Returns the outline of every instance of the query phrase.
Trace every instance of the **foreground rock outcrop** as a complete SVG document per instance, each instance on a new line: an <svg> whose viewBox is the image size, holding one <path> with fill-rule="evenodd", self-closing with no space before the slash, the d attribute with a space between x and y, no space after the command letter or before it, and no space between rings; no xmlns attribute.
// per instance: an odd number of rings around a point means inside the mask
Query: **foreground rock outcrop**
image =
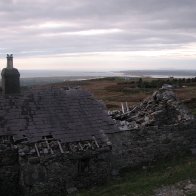
<svg viewBox="0 0 196 196"><path fill-rule="evenodd" d="M180 182L179 182L171 186L165 186L160 188L156 190L155 191L155 196L182 196L195 195L196 193L196 183L193 182L189 180L184 181Z"/></svg>

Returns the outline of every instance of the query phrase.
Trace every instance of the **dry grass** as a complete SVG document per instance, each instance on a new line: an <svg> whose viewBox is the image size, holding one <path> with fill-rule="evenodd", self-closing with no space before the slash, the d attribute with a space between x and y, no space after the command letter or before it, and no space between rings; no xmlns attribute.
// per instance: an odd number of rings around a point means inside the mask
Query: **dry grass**
<svg viewBox="0 0 196 196"><path fill-rule="evenodd" d="M116 109L120 108L121 103L124 102L128 102L129 105L134 105L141 101L148 96L152 94L152 92L156 90L155 88L134 88L130 81L126 81L121 78L106 78L102 79L96 79L84 81L75 81L67 82L59 84L55 84L55 86L69 85L72 86L79 86L84 89L89 91L94 94L95 97L100 100L103 100L108 108L109 109ZM196 84L194 85L189 87L176 89L175 91L179 99L185 102L190 109L191 109L194 114L196 114ZM150 78L144 78L143 81L150 81ZM138 80L139 79L135 79L134 81ZM152 79L155 80L157 79Z"/></svg>

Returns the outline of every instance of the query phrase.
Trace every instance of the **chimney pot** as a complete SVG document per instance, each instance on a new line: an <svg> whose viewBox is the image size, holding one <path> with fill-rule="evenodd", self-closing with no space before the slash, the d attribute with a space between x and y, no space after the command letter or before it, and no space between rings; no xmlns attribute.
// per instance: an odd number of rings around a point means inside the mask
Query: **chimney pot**
<svg viewBox="0 0 196 196"><path fill-rule="evenodd" d="M9 54L11 55L7 54L7 68L9 69L13 69L13 54Z"/></svg>

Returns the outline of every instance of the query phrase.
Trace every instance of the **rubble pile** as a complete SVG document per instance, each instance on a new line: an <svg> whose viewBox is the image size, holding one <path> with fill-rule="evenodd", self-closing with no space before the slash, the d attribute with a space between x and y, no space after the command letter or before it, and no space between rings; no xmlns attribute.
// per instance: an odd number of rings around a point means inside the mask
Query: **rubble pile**
<svg viewBox="0 0 196 196"><path fill-rule="evenodd" d="M114 111L109 113L111 117L119 123L121 131L122 130L144 127L145 126L156 126L169 125L181 123L185 121L191 120L194 118L183 104L177 100L175 93L171 90L167 89L159 89L159 90L153 93L153 95L145 99L144 101L137 105L132 107L128 107L126 111Z"/></svg>

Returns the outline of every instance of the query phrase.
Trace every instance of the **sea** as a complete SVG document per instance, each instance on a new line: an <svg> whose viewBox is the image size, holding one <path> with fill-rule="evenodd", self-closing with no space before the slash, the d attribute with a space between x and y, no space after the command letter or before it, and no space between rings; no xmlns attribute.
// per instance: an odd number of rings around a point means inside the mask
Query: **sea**
<svg viewBox="0 0 196 196"><path fill-rule="evenodd" d="M144 77L161 78L171 78L169 77L178 78L192 78L196 77L196 70L132 70L128 71L122 71L123 75L130 77Z"/></svg>
<svg viewBox="0 0 196 196"><path fill-rule="evenodd" d="M192 78L196 77L196 70L135 70L119 71L115 71L95 72L89 71L83 72L85 71L76 71L56 70L20 70L21 78L32 78L53 77L62 77L70 79L72 78L75 80L77 77L77 80L82 79L96 78L105 77L113 77L117 76L124 77L143 77L162 78L167 78L171 77L178 78Z"/></svg>

